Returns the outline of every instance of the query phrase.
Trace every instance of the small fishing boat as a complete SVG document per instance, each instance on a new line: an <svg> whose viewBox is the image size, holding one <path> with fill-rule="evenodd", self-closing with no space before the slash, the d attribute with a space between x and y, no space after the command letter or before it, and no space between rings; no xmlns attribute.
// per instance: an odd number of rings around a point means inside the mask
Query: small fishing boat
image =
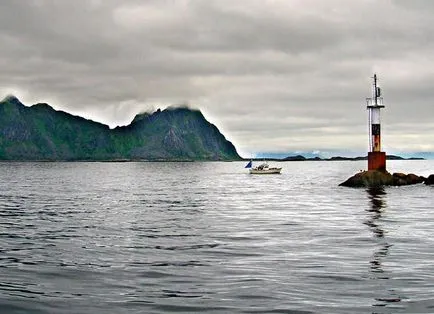
<svg viewBox="0 0 434 314"><path fill-rule="evenodd" d="M245 167L246 168L250 168L249 170L250 174L280 174L282 168L275 167L271 167L267 164L269 163L264 162L259 165L255 167L253 167L252 162L251 160Z"/></svg>

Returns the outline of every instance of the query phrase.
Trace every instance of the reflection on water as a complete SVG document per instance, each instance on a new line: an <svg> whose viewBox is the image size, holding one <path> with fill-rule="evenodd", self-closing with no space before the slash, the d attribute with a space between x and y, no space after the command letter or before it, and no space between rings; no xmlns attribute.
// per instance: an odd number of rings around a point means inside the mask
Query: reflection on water
<svg viewBox="0 0 434 314"><path fill-rule="evenodd" d="M384 270L383 263L389 254L389 250L392 245L388 243L386 235L387 234L381 221L382 216L387 208L386 197L386 192L383 187L367 188L368 195L370 202L370 208L366 210L368 213L368 218L364 223L369 226L379 246L374 252L370 261L370 270L372 275L372 279L378 280L379 284L383 286L385 295L379 295L375 300L374 307L384 307L391 303L401 302L401 300L395 293L393 289L388 288L387 284L391 274Z"/></svg>
<svg viewBox="0 0 434 314"><path fill-rule="evenodd" d="M369 214L369 216L365 223L370 227L372 232L373 232L375 237L380 238L384 238L384 231L378 220L380 219L384 210L386 206L385 197L386 193L383 187L378 187L374 188L370 188L367 190L371 204L371 207L367 211Z"/></svg>

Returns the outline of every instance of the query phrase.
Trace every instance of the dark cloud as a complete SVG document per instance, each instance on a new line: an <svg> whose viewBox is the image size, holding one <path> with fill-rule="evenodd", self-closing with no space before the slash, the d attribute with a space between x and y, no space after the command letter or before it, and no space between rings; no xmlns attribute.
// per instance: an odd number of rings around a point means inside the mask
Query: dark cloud
<svg viewBox="0 0 434 314"><path fill-rule="evenodd" d="M261 151L324 150L367 150L365 98L370 94L370 76L377 71L384 93L386 108L383 112L385 148L404 150L434 150L432 112L434 74L432 57L434 50L434 6L432 1L376 0L252 0L246 1L212 0L157 0L152 1L90 0L86 1L28 0L30 1L0 1L0 94L15 93L29 104L38 101L50 102L55 108L86 116L112 126L129 123L137 112L172 104L187 103L202 110L245 155Z"/></svg>

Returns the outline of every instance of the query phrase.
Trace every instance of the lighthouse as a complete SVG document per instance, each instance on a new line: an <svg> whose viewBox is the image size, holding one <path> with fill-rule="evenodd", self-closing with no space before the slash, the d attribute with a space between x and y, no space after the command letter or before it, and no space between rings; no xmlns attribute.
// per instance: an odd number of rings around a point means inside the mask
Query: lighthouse
<svg viewBox="0 0 434 314"><path fill-rule="evenodd" d="M390 174L386 169L386 153L381 151L381 128L380 113L381 109L385 107L381 95L381 90L377 85L377 75L374 73L373 81L372 97L366 99L367 103L368 117L369 141L368 164L368 171L360 171L339 185L341 186L354 187L361 187L376 188L384 186L397 186L415 184L423 182L427 185L428 179L412 174L406 175L402 173L398 173Z"/></svg>
<svg viewBox="0 0 434 314"><path fill-rule="evenodd" d="M374 73L373 81L372 98L367 98L368 121L369 129L369 141L368 164L368 170L373 170L386 171L386 153L381 151L381 129L380 110L385 107L383 104L383 99L381 96L381 89L377 85L377 77Z"/></svg>

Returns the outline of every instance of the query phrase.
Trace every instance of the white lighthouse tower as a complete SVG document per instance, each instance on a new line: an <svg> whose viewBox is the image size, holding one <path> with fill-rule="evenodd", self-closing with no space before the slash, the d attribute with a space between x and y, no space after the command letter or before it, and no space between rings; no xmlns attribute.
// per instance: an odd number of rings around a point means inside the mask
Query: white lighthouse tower
<svg viewBox="0 0 434 314"><path fill-rule="evenodd" d="M385 107L383 104L383 99L381 96L381 89L377 85L377 77L374 73L373 81L373 85L372 98L367 98L368 119L369 129L369 141L368 164L368 170L375 170L386 171L386 153L381 151L381 130L380 109Z"/></svg>

